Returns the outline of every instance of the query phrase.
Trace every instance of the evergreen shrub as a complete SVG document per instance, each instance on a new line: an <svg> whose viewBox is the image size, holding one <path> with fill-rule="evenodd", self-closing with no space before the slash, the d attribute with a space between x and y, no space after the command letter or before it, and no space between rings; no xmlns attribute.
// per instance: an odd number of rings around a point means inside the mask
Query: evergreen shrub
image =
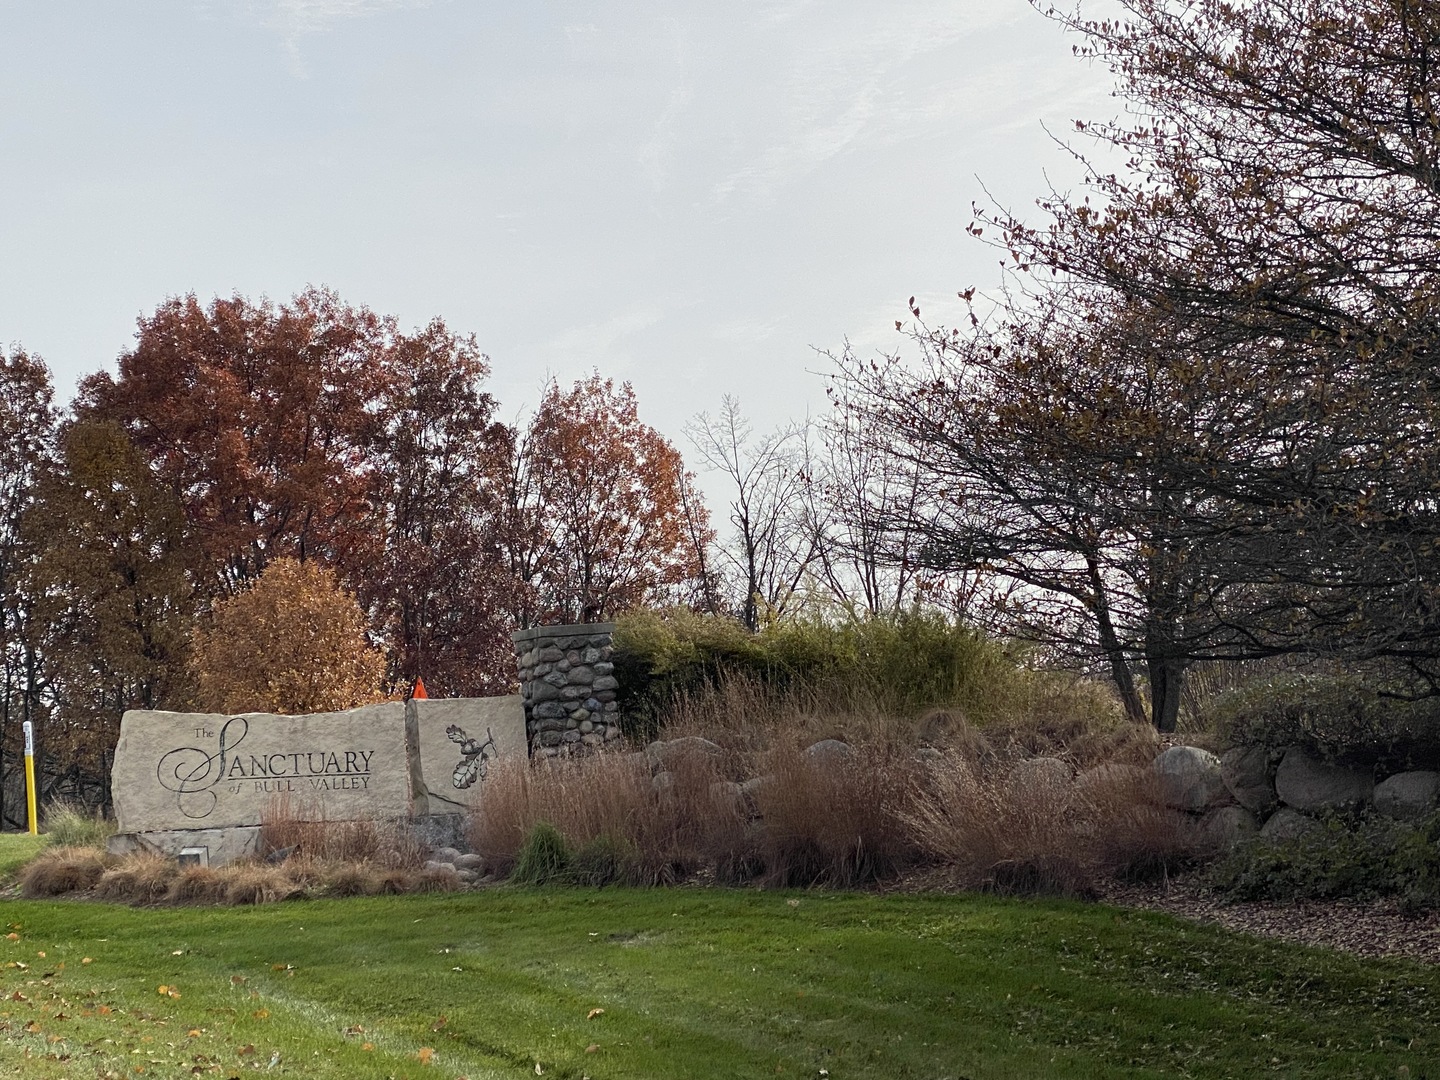
<svg viewBox="0 0 1440 1080"><path fill-rule="evenodd" d="M620 617L615 634L616 670L622 689L624 714L638 737L654 738L666 713L679 698L715 687L729 676L755 680L769 690L832 693L844 701L867 696L877 707L902 715L915 715L930 707L955 707L977 724L999 715L1025 698L1028 675L999 644L936 613L912 612L890 617L797 620L769 625L752 635L734 620L679 610L663 612L639 610Z"/></svg>
<svg viewBox="0 0 1440 1080"><path fill-rule="evenodd" d="M1354 816L1333 815L1323 820L1322 827L1281 843L1255 837L1213 865L1208 875L1214 887L1233 899L1274 901L1396 898L1408 909L1432 908L1440 903L1440 812L1417 824L1394 821L1372 812Z"/></svg>

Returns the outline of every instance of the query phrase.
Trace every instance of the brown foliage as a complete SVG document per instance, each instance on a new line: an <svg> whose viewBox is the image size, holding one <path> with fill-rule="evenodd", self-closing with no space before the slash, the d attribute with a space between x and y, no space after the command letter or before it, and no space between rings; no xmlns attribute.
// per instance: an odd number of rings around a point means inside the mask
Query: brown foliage
<svg viewBox="0 0 1440 1080"><path fill-rule="evenodd" d="M371 863L393 869L416 868L424 861L425 848L404 822L382 822L368 819L328 820L323 803L297 800L282 795L273 799L262 814L260 844L264 852L288 851L301 860L322 863Z"/></svg>
<svg viewBox="0 0 1440 1080"><path fill-rule="evenodd" d="M700 550L711 539L703 508L686 495L690 478L676 449L657 432L640 421L634 389L594 375L564 390L554 381L547 386L524 439L515 443L505 511L508 523L502 534L510 566L530 590L518 614L526 624L533 618L565 623L601 621L633 606L662 603L696 581L701 571Z"/></svg>
<svg viewBox="0 0 1440 1080"><path fill-rule="evenodd" d="M60 847L46 849L21 869L18 876L23 896L30 898L55 896L91 889L98 883L106 869L108 860L103 851L91 848Z"/></svg>
<svg viewBox="0 0 1440 1080"><path fill-rule="evenodd" d="M0 352L0 753L8 754L18 747L19 727L24 720L41 721L44 681L36 641L43 624L33 616L31 598L21 584L23 567L34 556L33 536L22 536L22 523L32 504L37 481L49 460L56 419L50 370L40 358L16 348Z"/></svg>
<svg viewBox="0 0 1440 1080"><path fill-rule="evenodd" d="M186 697L188 636L196 605L194 582L200 561L178 500L151 475L145 461L116 424L81 420L68 425L60 434L58 459L36 484L35 502L25 517L24 530L36 554L24 578L37 628L34 636L57 707L45 732L48 750L101 774L108 767L101 755L114 744L123 709L171 707Z"/></svg>
<svg viewBox="0 0 1440 1080"><path fill-rule="evenodd" d="M175 872L166 895L167 902L178 904L212 904L220 902L224 895L224 879L218 869L202 866L186 866Z"/></svg>
<svg viewBox="0 0 1440 1080"><path fill-rule="evenodd" d="M385 657L368 644L364 617L354 599L340 587L333 573L314 564L283 558L272 563L250 589L216 603L210 625L196 631L193 657L197 704L207 711L301 713L340 710L379 700Z"/></svg>
<svg viewBox="0 0 1440 1080"><path fill-rule="evenodd" d="M323 560L357 593L389 650L388 682L398 686L422 674L446 694L494 693L508 688L503 617L514 605L514 583L496 553L494 503L512 433L493 419L494 401L482 388L490 368L472 338L451 333L439 319L408 335L389 318L344 303L331 291L310 289L279 306L236 296L201 305L195 296L171 299L139 323L136 346L120 358L118 376L102 372L83 381L77 407L82 420L116 423L133 443L162 488L179 496L187 525L208 561L197 578L202 596L234 594L280 557Z"/></svg>
<svg viewBox="0 0 1440 1080"><path fill-rule="evenodd" d="M504 520L498 508L514 432L494 420L495 400L482 389L491 369L472 338L452 334L439 319L412 334L392 336L382 358L387 380L376 412L371 471L370 518L384 539L384 551L373 565L349 568L351 580L376 629L391 643L389 685L409 685L422 674L431 689L442 696L479 696L509 692L513 684L509 613L514 605L517 584L498 554L498 533Z"/></svg>
<svg viewBox="0 0 1440 1080"><path fill-rule="evenodd" d="M272 903L296 897L302 894L303 888L281 867L257 863L240 862L224 867L219 874L224 904L233 905L246 905Z"/></svg>
<svg viewBox="0 0 1440 1080"><path fill-rule="evenodd" d="M173 859L155 853L137 853L126 857L103 873L95 887L96 897L104 900L139 903L155 903L167 898L172 891L177 873L177 865Z"/></svg>
<svg viewBox="0 0 1440 1080"><path fill-rule="evenodd" d="M194 295L169 299L150 317L140 319L135 348L120 357L118 377L99 372L81 383L80 404L85 413L119 422L172 490L185 493L187 517L230 590L257 576L273 557L323 555L342 560L372 543L361 524L366 478L354 467L370 435L367 408L376 402L384 372L374 361L384 342L386 325L370 311L345 305L332 292L310 289L279 308L265 300L255 305L239 295L202 306Z"/></svg>

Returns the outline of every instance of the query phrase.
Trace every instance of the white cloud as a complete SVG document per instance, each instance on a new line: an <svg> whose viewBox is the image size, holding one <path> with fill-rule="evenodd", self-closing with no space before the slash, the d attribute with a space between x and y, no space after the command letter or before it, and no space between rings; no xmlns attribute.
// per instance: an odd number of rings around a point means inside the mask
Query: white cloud
<svg viewBox="0 0 1440 1080"><path fill-rule="evenodd" d="M630 367L634 358L624 346L629 339L658 324L663 317L660 311L646 307L622 312L600 322L565 330L546 343L541 351L550 361L559 376L582 374L594 367L611 374L622 373Z"/></svg>
<svg viewBox="0 0 1440 1080"><path fill-rule="evenodd" d="M932 4L897 4L863 8L858 17L837 21L803 3L774 10L770 17L797 35L792 65L778 105L768 124L775 135L757 156L715 184L711 194L720 202L738 193L768 201L781 186L812 171L864 138L896 131L913 107L896 96L895 83L900 74L920 56L949 47L962 37L1012 20L1015 16L1013 5L993 3L963 5L966 9L936 13Z"/></svg>
<svg viewBox="0 0 1440 1080"><path fill-rule="evenodd" d="M207 5L237 9L242 16L278 34L292 72L298 78L308 77L299 44L305 36L324 32L340 20L371 16L385 11L429 6L430 0L237 0L221 0Z"/></svg>
<svg viewBox="0 0 1440 1080"><path fill-rule="evenodd" d="M688 40L684 27L672 20L668 26L674 37L674 53L672 62L677 83L672 87L665 107L651 128L649 137L639 147L636 156L641 174L652 189L657 192L665 188L669 180L677 139L677 125L693 101L694 91L688 80L689 57Z"/></svg>

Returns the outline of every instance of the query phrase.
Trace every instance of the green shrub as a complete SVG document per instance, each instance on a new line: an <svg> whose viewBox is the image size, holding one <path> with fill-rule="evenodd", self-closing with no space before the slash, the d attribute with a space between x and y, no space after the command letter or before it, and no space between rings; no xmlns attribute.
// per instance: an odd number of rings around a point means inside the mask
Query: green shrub
<svg viewBox="0 0 1440 1080"><path fill-rule="evenodd" d="M510 879L513 884L536 885L565 881L571 857L566 841L558 830L548 822L540 821L533 827L519 851Z"/></svg>
<svg viewBox="0 0 1440 1080"><path fill-rule="evenodd" d="M1237 848L1211 868L1210 881L1220 891L1236 900L1276 900L1396 897L1411 909L1440 906L1440 813L1416 825L1397 822L1372 813L1353 818L1336 815L1322 820L1322 827L1289 841L1277 842L1257 838Z"/></svg>
<svg viewBox="0 0 1440 1080"><path fill-rule="evenodd" d="M663 715L678 698L713 687L730 675L755 679L772 691L802 690L833 695L839 702L865 697L880 709L907 716L938 706L956 708L979 724L1024 702L1028 675L998 644L935 613L913 612L891 617L859 617L833 621L814 619L776 623L752 635L734 620L677 610L668 612L636 611L619 618L615 635L616 671L624 694L622 708L636 733L648 738L657 734Z"/></svg>
<svg viewBox="0 0 1440 1080"><path fill-rule="evenodd" d="M1328 760L1345 759L1368 765L1380 765L1387 773L1440 763L1440 698L1405 699L1406 686L1390 685L1372 675L1287 672L1254 681L1218 695L1206 708L1205 719L1229 743L1279 748L1297 744Z"/></svg>
<svg viewBox="0 0 1440 1080"><path fill-rule="evenodd" d="M633 883L634 869L636 861L633 846L609 834L603 834L583 844L574 852L563 875L568 883L580 886L597 887L622 883Z"/></svg>
<svg viewBox="0 0 1440 1080"><path fill-rule="evenodd" d="M78 804L58 799L46 806L43 816L45 831L50 843L57 846L86 847L104 847L107 840L116 830L115 823L107 819L98 811L91 812Z"/></svg>

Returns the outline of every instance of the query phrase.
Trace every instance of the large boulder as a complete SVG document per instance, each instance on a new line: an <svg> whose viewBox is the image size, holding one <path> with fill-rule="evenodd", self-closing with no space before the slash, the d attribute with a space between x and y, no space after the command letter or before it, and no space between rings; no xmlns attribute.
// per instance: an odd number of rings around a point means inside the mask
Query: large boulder
<svg viewBox="0 0 1440 1080"><path fill-rule="evenodd" d="M1228 790L1238 804L1254 814L1266 815L1276 807L1278 801L1273 780L1274 755L1269 748L1260 746L1230 748L1220 759L1221 775Z"/></svg>
<svg viewBox="0 0 1440 1080"><path fill-rule="evenodd" d="M1222 806L1206 813L1199 824L1202 835L1219 849L1229 849L1256 835L1259 829L1255 816L1243 806Z"/></svg>
<svg viewBox="0 0 1440 1080"><path fill-rule="evenodd" d="M1068 794L1073 775L1071 765L1055 757L1036 757L1020 761L1012 768L1008 781L1010 795L1037 792L1057 795Z"/></svg>
<svg viewBox="0 0 1440 1080"><path fill-rule="evenodd" d="M805 751L806 757L814 764L824 766L841 766L853 759L854 753L850 745L837 739L827 738L808 746Z"/></svg>
<svg viewBox="0 0 1440 1080"><path fill-rule="evenodd" d="M1276 773L1275 784L1279 800L1285 805L1304 812L1353 809L1370 801L1374 788L1372 776L1342 766L1321 761L1299 747L1292 746L1286 750Z"/></svg>
<svg viewBox="0 0 1440 1080"><path fill-rule="evenodd" d="M760 804L776 790L777 781L774 775L762 775L745 780L739 784L739 792L744 805L750 812L758 814Z"/></svg>
<svg viewBox="0 0 1440 1080"><path fill-rule="evenodd" d="M1274 843L1283 843L1299 839L1321 828L1320 823L1300 812L1289 807L1281 807L1266 821L1259 834L1260 839Z"/></svg>
<svg viewBox="0 0 1440 1080"><path fill-rule="evenodd" d="M1154 759L1153 768L1160 780L1162 796L1168 806L1192 812L1202 812L1228 800L1228 791L1222 777L1220 761L1213 753L1194 746L1172 746Z"/></svg>
<svg viewBox="0 0 1440 1080"><path fill-rule="evenodd" d="M660 771L668 769L683 761L701 760L718 758L723 755L723 749L717 744L709 740L695 736L687 736L670 740L652 742L645 749L646 756L653 770Z"/></svg>
<svg viewBox="0 0 1440 1080"><path fill-rule="evenodd" d="M1395 774L1377 785L1374 790L1374 805L1378 811L1390 817L1402 820L1417 820L1433 812L1440 801L1440 773L1432 771L1412 771Z"/></svg>

